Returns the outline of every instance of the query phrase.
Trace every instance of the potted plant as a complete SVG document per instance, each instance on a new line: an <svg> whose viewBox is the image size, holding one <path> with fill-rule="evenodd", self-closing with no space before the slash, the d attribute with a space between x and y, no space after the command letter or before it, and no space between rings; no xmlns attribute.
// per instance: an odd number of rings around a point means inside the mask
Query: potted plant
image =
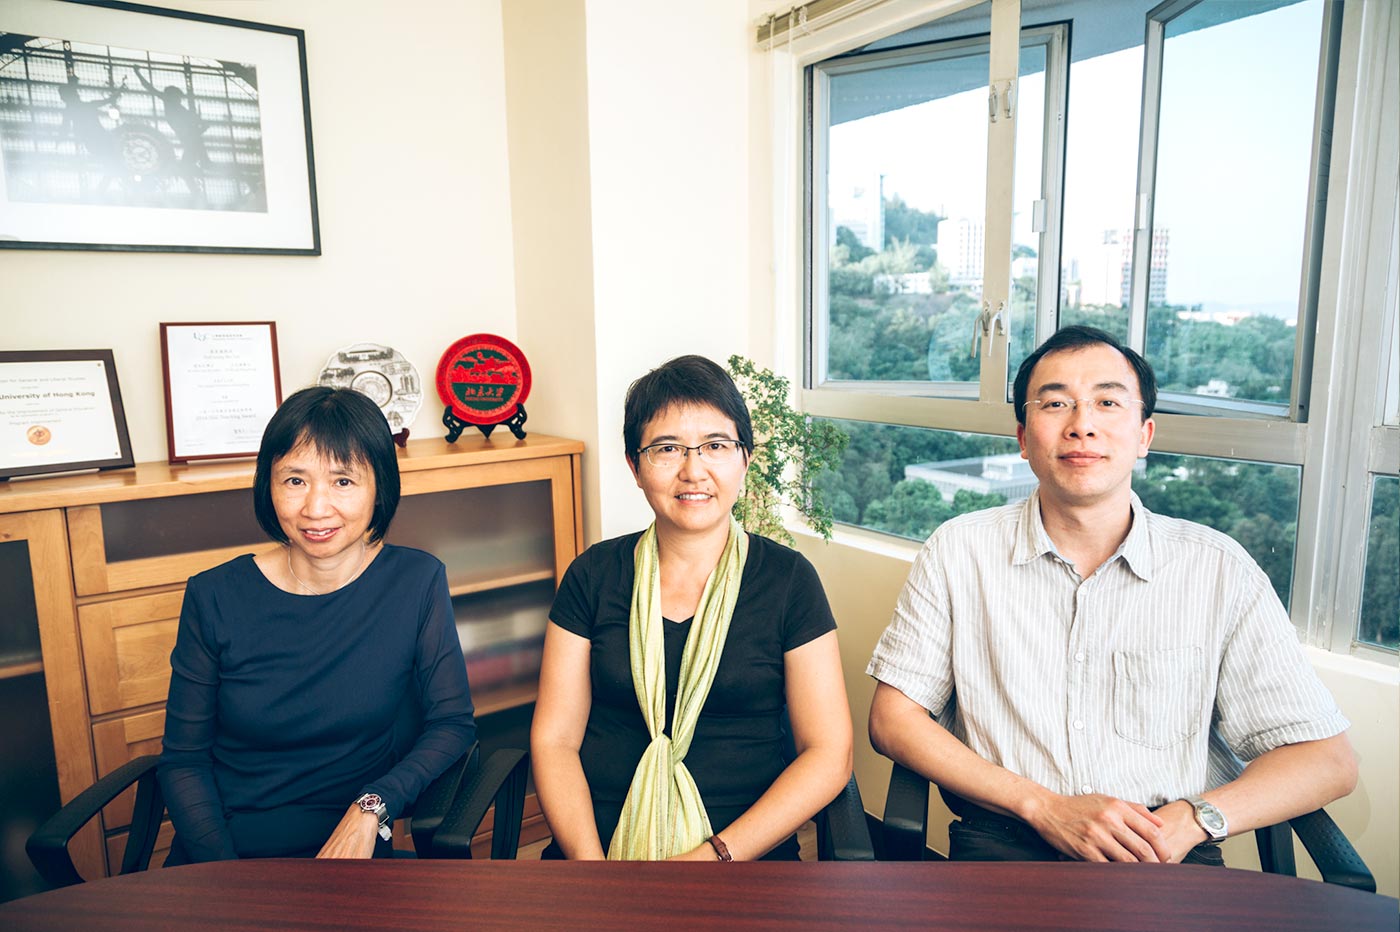
<svg viewBox="0 0 1400 932"><path fill-rule="evenodd" d="M789 381L739 355L728 358L728 370L749 405L754 435L754 451L743 490L733 510L744 529L791 545L795 542L783 523L781 508L791 506L811 528L827 540L831 540L832 510L812 483L820 472L838 464L850 438L831 422L813 420L789 405Z"/></svg>

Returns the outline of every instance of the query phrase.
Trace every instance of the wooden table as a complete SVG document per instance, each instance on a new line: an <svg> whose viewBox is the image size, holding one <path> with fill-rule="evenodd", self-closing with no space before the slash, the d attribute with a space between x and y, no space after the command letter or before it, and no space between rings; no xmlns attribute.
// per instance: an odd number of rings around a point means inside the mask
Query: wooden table
<svg viewBox="0 0 1400 932"><path fill-rule="evenodd" d="M1236 870L1191 866L1068 864L825 863L718 864L412 861L307 861L273 860L196 865L112 878L42 894L0 906L0 927L11 932L28 929L451 929L663 929L781 928L804 929L928 928L1141 929L1397 929L1397 900L1315 882Z"/></svg>

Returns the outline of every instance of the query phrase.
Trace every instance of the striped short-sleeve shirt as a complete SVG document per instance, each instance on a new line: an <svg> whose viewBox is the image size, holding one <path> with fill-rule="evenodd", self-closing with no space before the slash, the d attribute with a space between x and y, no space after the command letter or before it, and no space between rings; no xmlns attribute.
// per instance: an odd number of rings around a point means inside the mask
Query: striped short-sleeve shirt
<svg viewBox="0 0 1400 932"><path fill-rule="evenodd" d="M1201 525L1151 513L1132 495L1133 526L1116 553L1086 580L1056 550L1043 527L1037 494L1023 502L961 516L939 527L919 554L866 672L928 709L950 731L982 757L1061 794L1103 793L1153 807L1216 786L1238 774L1239 765L1275 747L1339 735L1350 726L1308 663L1289 619L1265 574L1233 539Z"/></svg>

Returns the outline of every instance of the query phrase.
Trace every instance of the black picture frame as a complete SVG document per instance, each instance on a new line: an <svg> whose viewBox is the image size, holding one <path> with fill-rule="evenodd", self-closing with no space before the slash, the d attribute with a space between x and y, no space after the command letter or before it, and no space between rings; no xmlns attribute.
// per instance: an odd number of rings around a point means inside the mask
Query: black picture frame
<svg viewBox="0 0 1400 932"><path fill-rule="evenodd" d="M101 470L131 467L134 461L112 349L88 350L0 351L0 480L94 468ZM101 408L95 412L74 411L69 417L70 422L86 418L100 422L105 441L115 441L114 455L101 455L106 449L94 438L91 451L67 456L63 449L83 448L83 443L63 437L52 416L24 417L38 409L54 407L39 398L45 391L68 398L76 387L92 383L71 378L74 368L86 368L88 362L103 366L111 419L107 425ZM52 458L37 456L56 435L63 445L54 449Z"/></svg>
<svg viewBox="0 0 1400 932"><path fill-rule="evenodd" d="M74 250L321 255L304 30L111 0L6 0L0 7L0 110L10 110L0 122L0 248Z"/></svg>

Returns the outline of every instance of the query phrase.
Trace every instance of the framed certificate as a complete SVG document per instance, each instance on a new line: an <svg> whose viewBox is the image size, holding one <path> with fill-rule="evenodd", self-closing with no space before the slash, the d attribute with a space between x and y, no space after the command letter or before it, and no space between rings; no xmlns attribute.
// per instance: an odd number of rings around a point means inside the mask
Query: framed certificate
<svg viewBox="0 0 1400 932"><path fill-rule="evenodd" d="M0 479L89 468L109 469L133 466L133 460L112 350L74 350L70 351L0 351Z"/></svg>
<svg viewBox="0 0 1400 932"><path fill-rule="evenodd" d="M275 322L267 321L222 323L160 323L169 459L172 463L256 455L265 426L281 402Z"/></svg>

